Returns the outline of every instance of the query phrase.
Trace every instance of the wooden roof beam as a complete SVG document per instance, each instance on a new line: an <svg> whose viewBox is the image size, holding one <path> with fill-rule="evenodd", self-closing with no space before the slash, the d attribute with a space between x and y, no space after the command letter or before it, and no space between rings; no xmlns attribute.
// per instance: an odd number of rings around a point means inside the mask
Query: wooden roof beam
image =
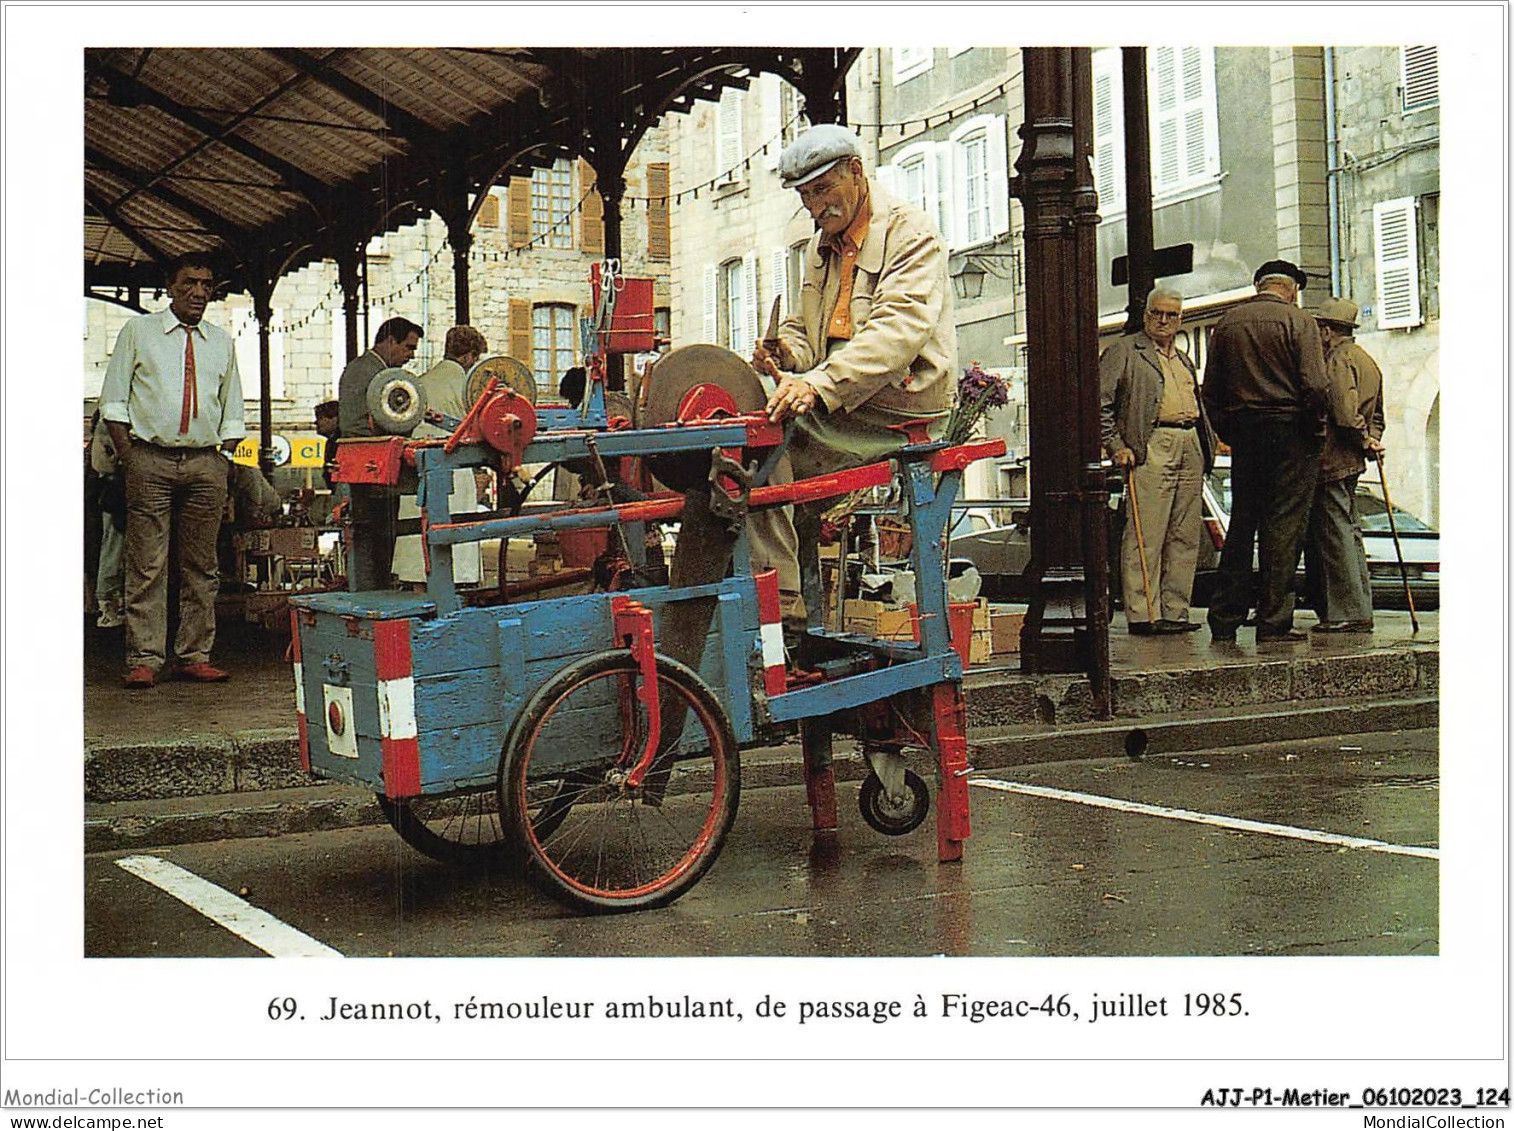
<svg viewBox="0 0 1514 1131"><path fill-rule="evenodd" d="M302 49L269 47L261 49L302 74L308 79L329 90L385 122L392 132L413 139L416 143L429 146L435 143L441 135L441 131L337 70L331 64L342 52L321 59Z"/></svg>
<svg viewBox="0 0 1514 1131"><path fill-rule="evenodd" d="M85 186L85 201L92 207L112 226L121 232L145 255L155 263L164 263L167 257L165 250L147 238L132 225L121 217L118 211L96 191Z"/></svg>

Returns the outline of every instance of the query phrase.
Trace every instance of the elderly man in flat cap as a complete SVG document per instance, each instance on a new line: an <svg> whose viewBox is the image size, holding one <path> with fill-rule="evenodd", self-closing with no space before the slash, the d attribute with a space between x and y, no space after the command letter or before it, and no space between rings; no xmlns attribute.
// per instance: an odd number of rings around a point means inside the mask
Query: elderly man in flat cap
<svg viewBox="0 0 1514 1131"><path fill-rule="evenodd" d="M1312 312L1320 328L1329 383L1327 428L1306 545L1306 566L1320 621L1313 631L1325 633L1371 633L1373 626L1370 579L1355 501L1357 482L1368 458L1377 458L1384 449L1380 441L1384 428L1382 374L1376 363L1353 338L1359 307L1345 298L1330 297Z"/></svg>
<svg viewBox="0 0 1514 1131"><path fill-rule="evenodd" d="M782 323L776 345L767 351L759 343L752 363L761 372L774 363L778 380L766 407L773 421L797 420L786 463L772 477L773 483L846 469L882 459L906 441L892 426L923 417L943 428L952 396L957 349L945 246L933 222L917 207L886 195L864 173L857 137L843 126L828 124L810 128L782 152L778 166L784 187L795 189L818 229L806 247L800 308ZM750 515L749 528L754 568L778 568L785 618L792 625L803 618L793 521L783 510Z"/></svg>
<svg viewBox="0 0 1514 1131"><path fill-rule="evenodd" d="M1232 510L1208 621L1213 641L1232 642L1250 607L1253 542L1256 546L1260 569L1256 642L1306 640L1307 636L1293 628L1294 599L1293 586L1314 494L1323 442L1327 382L1320 334L1315 321L1295 304L1307 277L1294 263L1277 259L1263 264L1254 274L1255 296L1227 311L1211 333L1202 392L1205 408L1216 433L1232 448Z"/></svg>

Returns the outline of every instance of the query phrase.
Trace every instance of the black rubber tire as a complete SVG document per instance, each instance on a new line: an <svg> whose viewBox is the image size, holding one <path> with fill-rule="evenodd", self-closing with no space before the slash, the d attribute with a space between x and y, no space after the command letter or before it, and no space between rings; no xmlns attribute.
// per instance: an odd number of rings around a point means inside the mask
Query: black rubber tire
<svg viewBox="0 0 1514 1131"><path fill-rule="evenodd" d="M737 812L740 784L739 748L727 714L711 688L689 667L659 655L657 669L665 722L674 703L681 703L687 712L680 733L691 724L703 729L705 745L675 761L661 759L641 790L628 792L616 777L642 748L644 720L639 709L630 721L631 738L608 736L603 760L554 780L564 782L557 803L544 810L532 801L532 759L538 744L556 750L555 736L542 737L557 716L582 708L585 697L565 707L569 699L600 680L632 680L640 670L628 650L614 650L588 656L562 669L533 694L512 726L502 752L498 786L506 833L528 866L528 875L540 889L571 908L592 913L620 912L660 907L672 903L699 881L717 857ZM706 781L695 781L692 771L706 770Z"/></svg>
<svg viewBox="0 0 1514 1131"><path fill-rule="evenodd" d="M468 793L398 800L379 794L377 800L387 820L404 842L417 851L440 862L462 867L495 866L517 859L515 851L500 822L494 795L486 790Z"/></svg>
<svg viewBox="0 0 1514 1131"><path fill-rule="evenodd" d="M925 781L917 774L907 768L904 772L905 785L911 795L908 809L897 810L891 806L884 794L881 780L872 772L864 779L859 794L859 807L862 817L871 828L885 835L898 836L911 832L923 822L930 809L929 791Z"/></svg>

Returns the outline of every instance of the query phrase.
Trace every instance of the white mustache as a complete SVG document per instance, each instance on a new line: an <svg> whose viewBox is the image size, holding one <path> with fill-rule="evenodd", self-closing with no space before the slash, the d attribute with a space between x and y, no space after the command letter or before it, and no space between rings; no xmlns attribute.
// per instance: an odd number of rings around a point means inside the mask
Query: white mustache
<svg viewBox="0 0 1514 1131"><path fill-rule="evenodd" d="M818 219L840 218L842 214L839 208L835 206L828 206L820 215Z"/></svg>

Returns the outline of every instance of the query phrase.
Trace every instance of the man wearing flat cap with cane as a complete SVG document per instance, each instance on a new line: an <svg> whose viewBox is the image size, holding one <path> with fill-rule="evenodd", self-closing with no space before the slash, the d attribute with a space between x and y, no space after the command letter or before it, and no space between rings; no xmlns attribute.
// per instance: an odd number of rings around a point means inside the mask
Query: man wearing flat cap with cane
<svg viewBox="0 0 1514 1131"><path fill-rule="evenodd" d="M907 441L893 426L914 419L932 419L936 430L944 427L952 393L957 350L945 246L934 224L916 207L886 195L864 174L857 137L845 127L824 123L805 132L780 154L779 169L784 187L795 189L818 229L806 246L800 308L781 323L777 339L757 345L752 365L778 382L766 406L773 421L797 421L787 454L771 478L776 483L859 466L884 458ZM754 513L748 518L753 567L778 569L785 619L791 626L803 620L793 519L785 509Z"/></svg>
<svg viewBox="0 0 1514 1131"><path fill-rule="evenodd" d="M1296 307L1297 296L1307 280L1303 271L1291 262L1272 259L1254 272L1255 296L1231 309L1219 320L1210 337L1202 396L1212 427L1232 449L1232 509L1208 620L1214 642L1233 641L1250 607L1253 542L1256 546L1260 569L1256 637L1258 643L1308 639L1293 628L1293 582L1313 500L1323 442L1327 383L1320 334L1314 319Z"/></svg>
<svg viewBox="0 0 1514 1131"><path fill-rule="evenodd" d="M1359 307L1348 299L1329 297L1312 312L1320 328L1329 383L1328 420L1315 497L1311 511L1306 552L1306 566L1320 621L1313 631L1325 633L1371 633L1373 626L1370 579L1355 500L1357 480L1365 469L1365 458L1381 458L1384 423L1381 370L1353 337Z"/></svg>

